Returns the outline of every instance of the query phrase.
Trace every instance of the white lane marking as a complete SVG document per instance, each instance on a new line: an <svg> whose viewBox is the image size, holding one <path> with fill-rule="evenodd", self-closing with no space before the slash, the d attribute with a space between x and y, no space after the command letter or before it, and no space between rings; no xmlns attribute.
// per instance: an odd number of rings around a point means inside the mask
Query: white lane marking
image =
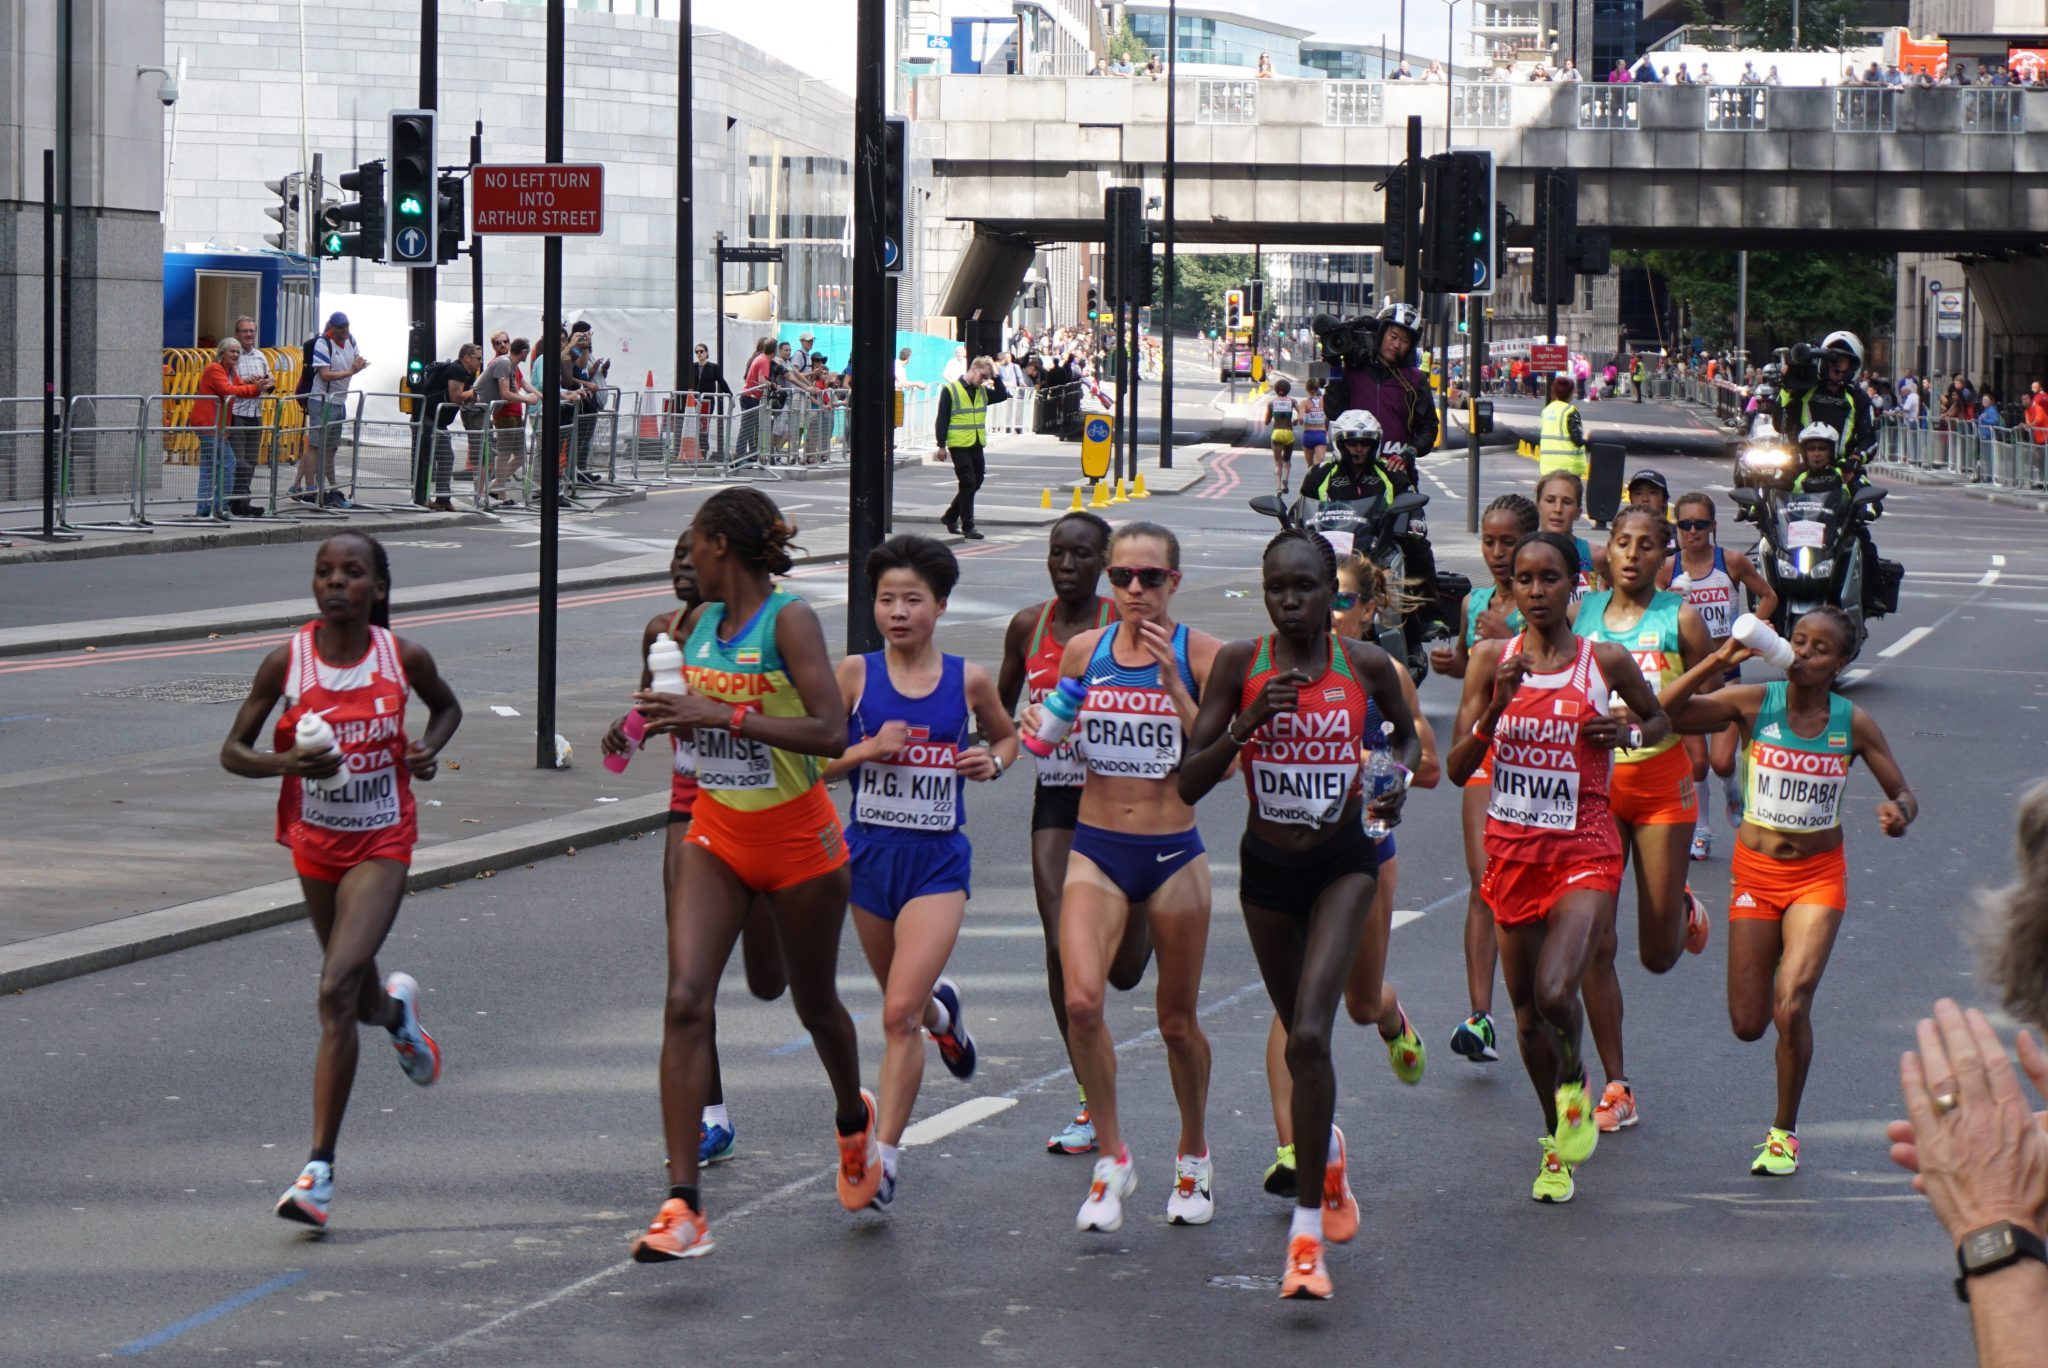
<svg viewBox="0 0 2048 1368"><path fill-rule="evenodd" d="M516 709L506 705L491 705L491 711L499 717L516 717L521 716Z"/></svg>
<svg viewBox="0 0 2048 1368"><path fill-rule="evenodd" d="M1855 683L1869 676L1873 671L1868 668L1856 668L1845 673L1843 677L1843 683Z"/></svg>
<svg viewBox="0 0 2048 1368"><path fill-rule="evenodd" d="M927 1145L967 1127L991 1118L1016 1106L1019 1100L1014 1097L988 1096L972 1098L909 1126L903 1132L900 1145L904 1147Z"/></svg>
<svg viewBox="0 0 2048 1368"><path fill-rule="evenodd" d="M2003 567L2008 563L2004 555L1994 553L1991 557L1991 562L1994 567Z"/></svg>
<svg viewBox="0 0 2048 1368"><path fill-rule="evenodd" d="M1398 929L1420 919L1425 915L1422 911L1406 909L1399 909L1392 912L1391 929ZM1462 892L1458 896L1463 897Z"/></svg>
<svg viewBox="0 0 2048 1368"><path fill-rule="evenodd" d="M1996 567L1986 571L1976 583L1982 587L1988 587L1996 584L2001 577L2002 571Z"/></svg>
<svg viewBox="0 0 2048 1368"><path fill-rule="evenodd" d="M1932 633L1933 628L1923 625L1912 629L1898 640L1879 652L1880 658L1892 658L1902 654Z"/></svg>

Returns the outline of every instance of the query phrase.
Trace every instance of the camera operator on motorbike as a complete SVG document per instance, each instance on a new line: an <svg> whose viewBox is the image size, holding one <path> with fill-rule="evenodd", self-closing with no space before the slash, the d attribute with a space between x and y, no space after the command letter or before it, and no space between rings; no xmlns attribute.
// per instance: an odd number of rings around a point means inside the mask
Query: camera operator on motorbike
<svg viewBox="0 0 2048 1368"><path fill-rule="evenodd" d="M1841 456L1838 432L1828 424L1816 421L1802 428L1798 436L1800 468L1790 487L1793 493L1824 493L1838 490L1848 499L1867 484L1860 464ZM1849 523L1860 546L1863 565L1863 607L1866 616L1875 616L1886 609L1878 585L1881 573L1876 548L1865 517L1856 517Z"/></svg>
<svg viewBox="0 0 2048 1368"><path fill-rule="evenodd" d="M1803 342L1795 346L1777 398L1782 415L1780 430L1805 430L1818 423L1833 428L1840 443L1836 463L1844 467L1845 477L1860 477L1862 468L1876 448L1879 434L1867 396L1854 385L1863 364L1863 346L1853 333L1838 329L1825 338L1818 352Z"/></svg>
<svg viewBox="0 0 2048 1368"><path fill-rule="evenodd" d="M1389 460L1389 444L1379 420L1368 410L1353 408L1340 413L1329 425L1331 458L1311 468L1300 485L1301 504L1298 511L1306 526L1320 504L1383 498L1390 504L1397 494L1414 490L1417 483L1412 464L1397 464ZM1437 592L1436 565L1421 514L1411 517L1407 530L1396 539L1402 551L1405 579L1421 588L1410 620L1414 628L1408 633L1411 654L1429 641L1452 635Z"/></svg>

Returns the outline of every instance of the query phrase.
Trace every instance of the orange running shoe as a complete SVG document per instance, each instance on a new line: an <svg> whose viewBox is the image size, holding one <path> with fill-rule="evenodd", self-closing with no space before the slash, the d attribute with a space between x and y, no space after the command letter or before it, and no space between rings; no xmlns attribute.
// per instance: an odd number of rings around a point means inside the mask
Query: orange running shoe
<svg viewBox="0 0 2048 1368"><path fill-rule="evenodd" d="M838 1135L839 1165L837 1180L838 1194L843 1206L850 1211L860 1210L870 1205L879 1189L882 1177L881 1157L875 1135L876 1119L876 1103L873 1094L863 1087L860 1093L867 1117L863 1130L853 1135Z"/></svg>
<svg viewBox="0 0 2048 1368"><path fill-rule="evenodd" d="M691 1208L684 1200L671 1197L664 1202L647 1231L632 1243L631 1257L635 1262L654 1263L704 1256L714 1248L705 1217Z"/></svg>
<svg viewBox="0 0 2048 1368"><path fill-rule="evenodd" d="M1333 1286L1325 1266L1321 1242L1308 1235L1295 1235L1289 1241L1286 1270L1281 1281L1281 1295L1283 1299L1329 1299L1333 1294Z"/></svg>
<svg viewBox="0 0 2048 1368"><path fill-rule="evenodd" d="M1323 1227L1325 1240L1334 1244L1346 1243L1354 1238L1359 1228L1359 1208L1348 1180L1345 1140L1341 1130L1333 1125L1332 1133L1339 1157L1326 1163L1323 1190Z"/></svg>
<svg viewBox="0 0 2048 1368"><path fill-rule="evenodd" d="M1596 1124L1601 1132L1612 1132L1637 1125L1639 1116L1631 1085L1624 1081L1614 1080L1607 1083L1594 1113Z"/></svg>
<svg viewBox="0 0 2048 1368"><path fill-rule="evenodd" d="M1687 926L1686 951L1695 954L1701 954L1709 942L1711 931L1711 920L1707 908L1687 885L1685 889L1687 904Z"/></svg>

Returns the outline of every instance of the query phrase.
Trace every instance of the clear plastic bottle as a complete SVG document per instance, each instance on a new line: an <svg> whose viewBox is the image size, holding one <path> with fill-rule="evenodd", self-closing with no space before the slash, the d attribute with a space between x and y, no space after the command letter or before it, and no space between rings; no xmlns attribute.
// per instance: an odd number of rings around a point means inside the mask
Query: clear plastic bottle
<svg viewBox="0 0 2048 1368"><path fill-rule="evenodd" d="M1365 800L1367 805L1400 783L1399 774L1391 752L1392 723L1383 721L1380 728L1381 733L1380 744L1370 747L1363 767ZM1365 822L1366 835L1376 841L1384 839L1391 830L1388 824L1368 815Z"/></svg>

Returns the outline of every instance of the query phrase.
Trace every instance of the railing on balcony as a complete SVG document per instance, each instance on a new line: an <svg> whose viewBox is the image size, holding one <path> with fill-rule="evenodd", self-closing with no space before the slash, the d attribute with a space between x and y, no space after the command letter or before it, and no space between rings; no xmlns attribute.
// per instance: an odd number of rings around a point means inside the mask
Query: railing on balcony
<svg viewBox="0 0 2048 1368"><path fill-rule="evenodd" d="M1251 125L1257 123L1257 105L1258 81L1254 79L1235 80L1217 79L1203 79L1196 82L1196 123L1206 125Z"/></svg>
<svg viewBox="0 0 2048 1368"><path fill-rule="evenodd" d="M1638 131L1641 126L1641 95L1632 85L1582 85L1577 88L1577 127L1582 130L1609 130Z"/></svg>
<svg viewBox="0 0 2048 1368"><path fill-rule="evenodd" d="M2011 87L1991 87L1963 89L1962 122L1961 131L1966 134L2017 134L2025 132L2025 90Z"/></svg>
<svg viewBox="0 0 2048 1368"><path fill-rule="evenodd" d="M1768 87L1712 87L1707 89L1704 127L1706 131L1739 132L1760 132L1768 130Z"/></svg>
<svg viewBox="0 0 2048 1368"><path fill-rule="evenodd" d="M1384 123L1384 87L1382 82L1362 80L1329 80L1324 83L1323 125L1333 127L1377 126Z"/></svg>
<svg viewBox="0 0 2048 1368"><path fill-rule="evenodd" d="M1892 88L1839 88L1834 93L1833 127L1837 133L1890 133L1896 130L1897 90Z"/></svg>
<svg viewBox="0 0 2048 1368"><path fill-rule="evenodd" d="M1451 88L1452 122L1454 128L1503 128L1511 126L1511 85L1504 83L1459 83Z"/></svg>

